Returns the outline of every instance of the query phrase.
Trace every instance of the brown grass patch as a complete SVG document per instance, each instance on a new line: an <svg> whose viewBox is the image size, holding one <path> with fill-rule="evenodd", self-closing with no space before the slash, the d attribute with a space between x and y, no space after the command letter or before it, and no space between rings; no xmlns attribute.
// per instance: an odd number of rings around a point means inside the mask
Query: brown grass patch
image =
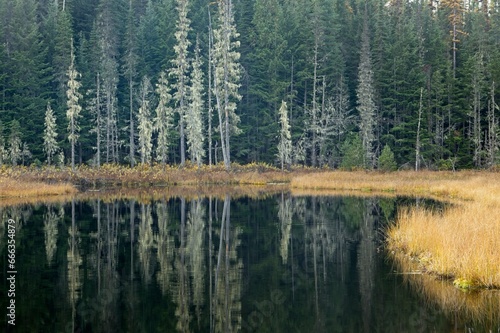
<svg viewBox="0 0 500 333"><path fill-rule="evenodd" d="M77 191L75 187L67 183L48 184L44 182L29 180L25 180L13 178L8 178L4 176L0 176L0 198L2 202L7 198L21 198L32 197L49 196L75 194Z"/></svg>

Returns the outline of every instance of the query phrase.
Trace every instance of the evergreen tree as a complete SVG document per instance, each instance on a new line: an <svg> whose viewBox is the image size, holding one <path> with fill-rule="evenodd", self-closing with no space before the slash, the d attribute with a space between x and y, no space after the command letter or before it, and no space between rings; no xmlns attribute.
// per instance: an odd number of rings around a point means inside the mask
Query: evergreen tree
<svg viewBox="0 0 500 333"><path fill-rule="evenodd" d="M38 1L32 0L17 0L15 1L4 1L1 10L3 11L2 32L0 43L4 44L7 60L4 66L7 71L6 89L2 97L4 110L3 119L7 122L17 119L20 124L20 134L28 143L34 147L33 152L36 157L42 159L43 149L42 139L44 111L51 91L47 89L50 78L50 69L46 61L47 51L46 45L40 30L40 25L37 15Z"/></svg>
<svg viewBox="0 0 500 333"><path fill-rule="evenodd" d="M10 125L10 133L8 143L8 153L10 161L12 166L17 166L19 161L22 159L22 147L23 145L21 139L21 130L19 120L13 119Z"/></svg>
<svg viewBox="0 0 500 333"><path fill-rule="evenodd" d="M67 72L68 79L67 84L67 110L66 115L69 121L68 128L69 133L68 135L68 139L71 145L71 165L73 172L75 169L75 145L79 137L79 123L80 113L82 109L80 102L82 96L79 91L81 84L78 80L80 76L79 72L75 69L75 58L73 48L73 41L71 44L71 48L70 59L71 57L70 65Z"/></svg>
<svg viewBox="0 0 500 333"><path fill-rule="evenodd" d="M104 100L103 110L104 120L103 118L104 128L103 138L106 146L105 151L105 163L118 162L118 150L120 142L118 136L118 116L117 112L118 108L117 92L118 78L118 62L117 64L119 42L118 37L119 27L117 21L119 17L120 9L117 2L110 0L102 0L99 4L98 15L94 29L97 39L97 46L95 50L97 54L96 58L98 62L97 67L97 71L100 75L102 79L102 85L101 87Z"/></svg>
<svg viewBox="0 0 500 333"><path fill-rule="evenodd" d="M383 171L393 171L397 170L397 165L395 161L394 154L391 149L389 145L385 145L380 156L379 155L378 164L378 170Z"/></svg>
<svg viewBox="0 0 500 333"><path fill-rule="evenodd" d="M162 71L158 82L156 85L156 93L158 96L159 101L156 110L156 116L154 120L154 129L157 134L157 140L156 159L164 165L167 163L170 140L170 134L173 124L173 110L169 104L170 104L172 97L170 93L170 87L168 82L166 73Z"/></svg>
<svg viewBox="0 0 500 333"><path fill-rule="evenodd" d="M178 17L175 36L177 43L174 47L176 58L172 61L173 66L169 74L175 78L173 86L175 90L173 97L177 105L176 110L179 115L180 152L181 160L181 165L185 165L185 126L188 90L188 74L189 68L188 53L188 49L191 43L188 38L188 34L191 30L190 25L190 21L188 18L188 12L189 0L176 0L177 5Z"/></svg>
<svg viewBox="0 0 500 333"><path fill-rule="evenodd" d="M202 65L200 55L199 40L197 39L195 51L195 58L192 64L191 84L189 88L190 94L189 93L190 104L185 117L187 140L189 153L193 162L200 166L205 155L204 145L203 122L203 117L202 113L203 109L203 75L201 65Z"/></svg>
<svg viewBox="0 0 500 333"><path fill-rule="evenodd" d="M288 115L287 105L285 101L282 101L281 106L279 110L281 127L280 134L280 140L278 146L278 155L281 166L282 171L285 165L289 166L291 164L292 146L290 128L289 122Z"/></svg>
<svg viewBox="0 0 500 333"><path fill-rule="evenodd" d="M127 23L125 35L125 53L123 61L123 74L125 75L128 82L129 112L129 162L132 168L135 164L135 131L134 108L134 89L137 72L137 66L138 60L137 51L137 34L136 30L137 22L134 5L135 0L129 0L129 6L127 16Z"/></svg>
<svg viewBox="0 0 500 333"><path fill-rule="evenodd" d="M342 161L340 167L347 170L353 170L366 167L364 155L365 153L362 140L358 134L352 134L345 140L343 144L341 149L343 156Z"/></svg>
<svg viewBox="0 0 500 333"><path fill-rule="evenodd" d="M241 130L237 127L240 119L236 112L237 107L236 102L240 100L241 96L238 91L240 84L240 69L239 62L240 54L237 50L240 45L239 41L236 40L239 36L234 23L234 17L232 0L220 0L218 3L218 28L213 32L214 36L214 48L213 52L214 72L214 94L216 98L219 123L219 131L221 138L221 143L224 162L226 169L230 169L231 162L230 151L230 133L239 134Z"/></svg>
<svg viewBox="0 0 500 333"><path fill-rule="evenodd" d="M57 107L55 108L61 112L55 114L61 114L65 108L67 81L67 69L69 68L71 59L70 51L72 46L72 38L73 32L71 23L71 19L69 11L59 11L56 3L55 7L56 23L55 36L51 36L54 40L54 54L52 60L52 66L54 73L54 78L56 86L57 96Z"/></svg>
<svg viewBox="0 0 500 333"><path fill-rule="evenodd" d="M46 154L47 158L47 164L50 166L53 161L53 158L59 149L57 141L57 128L56 119L53 111L49 103L47 106L45 117L44 142L44 150Z"/></svg>
<svg viewBox="0 0 500 333"><path fill-rule="evenodd" d="M365 15L362 36L360 61L358 71L358 85L356 93L358 100L358 105L357 109L360 117L360 132L363 144L364 152L364 165L368 167L373 167L373 149L375 121L376 106L375 101L375 97L374 82L370 46L370 38L369 34L367 13L365 7Z"/></svg>
<svg viewBox="0 0 500 333"><path fill-rule="evenodd" d="M141 158L141 163L143 164L151 162L152 150L152 139L153 125L151 117L150 105L150 95L152 88L149 78L146 76L144 76L141 82L139 93L139 101L140 105L138 115L139 146L139 150Z"/></svg>
<svg viewBox="0 0 500 333"><path fill-rule="evenodd" d="M4 164L4 160L8 158L8 150L7 150L5 145L4 128L2 121L0 119L0 166L2 166Z"/></svg>

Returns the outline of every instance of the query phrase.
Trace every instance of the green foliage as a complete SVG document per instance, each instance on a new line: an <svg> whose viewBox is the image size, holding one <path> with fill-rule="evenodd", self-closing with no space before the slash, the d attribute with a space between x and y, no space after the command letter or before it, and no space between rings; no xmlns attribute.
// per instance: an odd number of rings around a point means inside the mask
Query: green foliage
<svg viewBox="0 0 500 333"><path fill-rule="evenodd" d="M365 168L364 150L362 141L359 135L353 134L346 139L341 147L341 151L343 156L342 161L340 167L346 170L352 170L361 169Z"/></svg>
<svg viewBox="0 0 500 333"><path fill-rule="evenodd" d="M391 149L389 145L385 145L380 156L379 155L378 164L378 170L383 171L393 171L397 170L397 165L395 161L394 154Z"/></svg>
<svg viewBox="0 0 500 333"><path fill-rule="evenodd" d="M280 100L287 102L294 161L302 154L304 164L338 166L348 149L341 144L350 133L361 133L367 163L347 163L348 155L344 156L343 167L372 167L374 153L389 144L398 165L414 159L421 90L423 88L420 136L420 155L423 165L432 168L454 169L493 166L499 146L498 129L499 109L491 106L500 102L500 14L494 10L487 15L475 5L461 13L463 35L458 35L457 51L451 48L449 8L435 12L424 2L392 2L386 6L381 2L369 1L365 3L336 0L307 0L301 1L257 0L253 1L151 0L114 1L108 0L66 1L66 9L62 11L62 2L27 0L0 0L0 121L7 126L14 118L19 121L21 142L27 142L34 159L45 160L44 143L44 112L49 101L57 119L63 119L66 108L66 72L71 61L70 48L71 37L75 42L75 66L81 74L81 135L75 148L80 161L86 163L96 155L95 114L97 75L101 80L101 118L100 156L108 162L124 163L134 155L138 129L130 120L137 120L139 107L137 99L141 77L148 76L155 88L162 72L171 72L174 65L179 73L171 78L173 100L163 107L176 110L180 105L178 95L191 89L193 42L199 37L203 92L208 92L208 9L211 13L215 39L220 50L229 50L228 56L213 54L212 75L217 73L223 123L227 110L229 132L218 127L218 115L214 111L212 119L212 157L217 143L218 160L222 158L221 137L232 146L225 152L240 163L259 162L274 163L278 152ZM183 118L176 114L169 121L168 135L161 137L158 131L153 133L153 145L162 144L161 161L178 162L181 155L181 129L187 113L182 110ZM345 80L342 111L335 103L339 96L337 84ZM59 137L60 150L70 157L70 142ZM232 17L226 22L218 18L218 6ZM66 133L66 121L57 121L57 134ZM155 93L150 106L152 111L158 105L159 95ZM222 36L220 28L224 23L231 36ZM205 137L198 145L208 155ZM344 124L340 114L355 120ZM208 93L204 93L201 103L207 105ZM177 83L179 75L187 80L181 85ZM216 111L216 99L212 98L212 108ZM482 54L482 63L477 62L478 54ZM205 115L201 124L208 126ZM9 148L6 136L3 147ZM223 79L231 84L222 86Z"/></svg>

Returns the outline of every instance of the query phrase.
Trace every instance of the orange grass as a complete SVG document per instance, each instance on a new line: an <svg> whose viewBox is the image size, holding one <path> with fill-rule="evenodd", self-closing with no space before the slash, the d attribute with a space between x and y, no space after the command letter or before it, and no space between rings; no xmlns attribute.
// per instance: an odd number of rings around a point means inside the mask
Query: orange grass
<svg viewBox="0 0 500 333"><path fill-rule="evenodd" d="M239 184L262 185L270 183L288 183L291 179L290 172L284 172L271 166L263 164L251 164L243 166L234 163L231 170L227 172L222 164L210 167L205 165L199 167L188 164L184 167L155 165L141 165L134 168L116 165L103 165L99 169L85 166L78 166L74 172L69 168L44 167L39 169L35 168L6 168L0 169L0 175L13 179L22 179L26 181L43 181L53 183L65 182L90 188L107 187L112 186L131 187L155 185L232 185Z"/></svg>
<svg viewBox="0 0 500 333"><path fill-rule="evenodd" d="M330 172L302 175L292 179L291 186L300 189L308 188L344 190L392 192L396 194L429 196L444 199L453 199L456 204L439 213L427 211L422 208L415 208L400 212L397 223L387 231L388 249L394 253L403 253L417 260L423 271L455 279L464 279L471 282L471 287L500 288L500 173L490 172L465 171L456 173L448 172L399 172L386 174L361 172Z"/></svg>
<svg viewBox="0 0 500 333"><path fill-rule="evenodd" d="M48 184L43 182L37 181L17 179L0 176L0 199L2 201L6 198L18 198L42 196L50 196L66 194L72 194L77 192L76 188L67 183Z"/></svg>

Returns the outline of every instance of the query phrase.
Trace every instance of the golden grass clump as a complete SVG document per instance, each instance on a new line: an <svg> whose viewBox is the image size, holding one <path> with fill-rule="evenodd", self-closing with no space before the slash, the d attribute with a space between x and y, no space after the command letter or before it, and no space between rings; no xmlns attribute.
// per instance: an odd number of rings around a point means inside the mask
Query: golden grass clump
<svg viewBox="0 0 500 333"><path fill-rule="evenodd" d="M0 176L0 198L15 197L20 198L24 197L45 196L50 196L66 194L73 194L77 192L76 188L70 184L66 183L49 184L42 182L27 180L7 178L3 176Z"/></svg>

